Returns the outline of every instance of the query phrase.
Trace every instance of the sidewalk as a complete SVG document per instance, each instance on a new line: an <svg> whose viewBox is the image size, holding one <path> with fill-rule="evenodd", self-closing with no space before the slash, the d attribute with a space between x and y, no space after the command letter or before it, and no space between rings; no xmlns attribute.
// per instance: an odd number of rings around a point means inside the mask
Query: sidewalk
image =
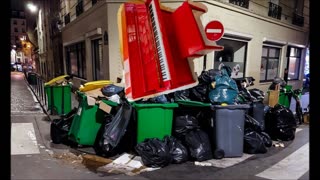
<svg viewBox="0 0 320 180"><path fill-rule="evenodd" d="M42 110L24 78L23 73L11 73L11 179L62 179L105 179L105 178L85 167L81 162L81 158L75 155L70 147L63 145L55 145L51 143L50 132L50 121L47 115Z"/></svg>

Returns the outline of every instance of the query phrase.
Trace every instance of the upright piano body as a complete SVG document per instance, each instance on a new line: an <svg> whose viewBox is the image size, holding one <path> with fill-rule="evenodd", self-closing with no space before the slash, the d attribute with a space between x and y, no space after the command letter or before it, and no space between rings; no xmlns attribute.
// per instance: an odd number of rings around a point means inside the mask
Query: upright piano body
<svg viewBox="0 0 320 180"><path fill-rule="evenodd" d="M207 11L206 7L202 4L189 1L183 2L181 6L174 10L168 8L161 5L158 0L147 0L145 1L125 3L121 5L118 16L118 20L120 39L120 46L124 66L125 90L126 96L129 100L134 101L138 99L151 97L169 93L175 91L190 88L197 85L197 78L192 67L192 60L196 57L202 56L214 50L222 50L223 46L217 46L215 42L207 39L200 18L201 15Z"/></svg>

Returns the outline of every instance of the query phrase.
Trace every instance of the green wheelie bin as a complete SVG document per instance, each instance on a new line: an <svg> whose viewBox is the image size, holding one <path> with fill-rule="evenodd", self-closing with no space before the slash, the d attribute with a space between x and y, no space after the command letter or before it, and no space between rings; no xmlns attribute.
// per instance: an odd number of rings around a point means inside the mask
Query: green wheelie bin
<svg viewBox="0 0 320 180"><path fill-rule="evenodd" d="M287 85L281 90L280 90L278 103L288 108L290 108L290 105L292 94L293 96L292 92L293 94L292 89L292 85Z"/></svg>
<svg viewBox="0 0 320 180"><path fill-rule="evenodd" d="M79 99L79 103L78 110L73 120L68 134L69 140L70 140L78 144L78 145L82 145L93 146L95 142L96 138L96 137L101 126L103 124L105 112L103 110L99 109L99 104L97 104L90 106L87 101L87 97L86 94L78 91L77 94ZM113 110L113 108L118 106L118 104L112 101L107 100L103 99L102 102L112 107L111 110Z"/></svg>
<svg viewBox="0 0 320 180"><path fill-rule="evenodd" d="M156 138L163 139L166 135L170 136L172 131L173 113L174 108L178 107L178 104L174 103L164 103L146 104L132 103L133 107L136 112L137 128L137 143L143 142L145 139L150 138Z"/></svg>
<svg viewBox="0 0 320 180"><path fill-rule="evenodd" d="M47 96L48 104L48 111L51 111L51 114L54 115L63 115L68 114L71 110L71 105L72 107L71 100L71 94L72 86L71 84L67 84L65 85L45 85L44 88L45 92Z"/></svg>

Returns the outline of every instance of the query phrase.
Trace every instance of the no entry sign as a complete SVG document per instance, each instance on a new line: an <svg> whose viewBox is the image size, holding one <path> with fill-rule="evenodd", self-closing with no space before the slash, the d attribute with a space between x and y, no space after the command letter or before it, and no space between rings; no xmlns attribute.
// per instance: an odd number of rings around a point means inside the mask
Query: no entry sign
<svg viewBox="0 0 320 180"><path fill-rule="evenodd" d="M214 41L218 41L223 36L224 32L224 28L221 22L217 21L212 21L208 23L205 28L205 32L208 39Z"/></svg>

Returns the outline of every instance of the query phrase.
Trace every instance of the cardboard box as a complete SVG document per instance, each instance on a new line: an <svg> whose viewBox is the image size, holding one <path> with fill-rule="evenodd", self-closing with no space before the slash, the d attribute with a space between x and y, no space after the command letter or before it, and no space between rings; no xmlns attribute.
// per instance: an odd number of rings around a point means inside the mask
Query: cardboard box
<svg viewBox="0 0 320 180"><path fill-rule="evenodd" d="M279 86L281 85L276 85L275 90L271 90L267 93L269 93L268 100L268 104L270 107L274 107L277 103L278 104L280 92L279 89L280 89Z"/></svg>
<svg viewBox="0 0 320 180"><path fill-rule="evenodd" d="M309 124L310 120L310 116L309 113L307 113L303 115L303 122Z"/></svg>
<svg viewBox="0 0 320 180"><path fill-rule="evenodd" d="M112 107L102 101L100 101L99 105L99 109L103 110L104 112L109 113L111 112Z"/></svg>

